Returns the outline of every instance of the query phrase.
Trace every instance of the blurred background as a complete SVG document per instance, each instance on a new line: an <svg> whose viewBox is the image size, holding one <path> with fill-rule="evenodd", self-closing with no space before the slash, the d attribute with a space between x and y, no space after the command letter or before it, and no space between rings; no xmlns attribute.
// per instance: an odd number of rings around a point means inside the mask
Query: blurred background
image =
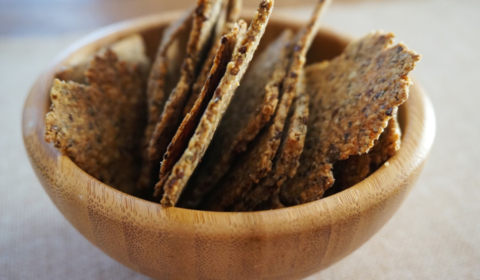
<svg viewBox="0 0 480 280"><path fill-rule="evenodd" d="M172 1L146 0L137 0L133 1L129 0L1 0L0 17L0 35L19 36L31 35L35 34L40 35L50 35L86 31L106 25L111 23L130 18L157 12L175 10L184 8L194 4L195 0L176 0ZM276 8L299 6L306 5L312 5L313 0L276 0ZM259 0L244 0L244 7L255 8L258 4ZM337 4L357 2L361 0L336 0ZM390 0L400 2L400 0Z"/></svg>
<svg viewBox="0 0 480 280"><path fill-rule="evenodd" d="M361 248L343 260L308 279L480 279L480 171L480 151L478 144L480 137L480 118L477 113L480 102L480 92L477 82L480 77L480 39L478 35L480 0L334 0L324 19L324 24L337 31L357 37L377 29L394 32L399 40L424 56L413 73L415 81L425 89L435 108L437 120L437 132L434 147L420 180L401 208L380 232ZM0 279L146 279L145 277L118 264L88 242L68 223L50 201L35 176L26 156L21 136L21 110L28 91L35 79L58 53L76 40L100 27L122 20L143 15L185 8L194 4L194 0L0 0ZM277 0L274 13L306 20L314 3L312 0ZM245 0L246 7L255 7L259 0Z"/></svg>

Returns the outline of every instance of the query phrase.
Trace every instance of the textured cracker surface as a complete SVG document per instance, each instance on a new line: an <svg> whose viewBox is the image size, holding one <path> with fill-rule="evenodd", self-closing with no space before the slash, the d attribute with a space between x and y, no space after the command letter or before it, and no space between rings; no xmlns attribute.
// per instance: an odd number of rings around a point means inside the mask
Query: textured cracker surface
<svg viewBox="0 0 480 280"><path fill-rule="evenodd" d="M305 91L303 83L300 83L297 90L299 95L293 108L293 116L287 122L285 126L287 133L283 135L282 142L278 154L275 159L275 168L274 177L280 185L287 177L293 177L299 164L299 159L302 152L307 131L307 127L309 114L309 96Z"/></svg>
<svg viewBox="0 0 480 280"><path fill-rule="evenodd" d="M117 56L119 60L132 64L137 65L144 75L148 70L151 63L145 54L145 44L141 35L137 34L134 34L110 45L108 48L112 50ZM59 72L56 73L55 78L64 81L71 81L83 84L87 84L85 74L93 57L92 56L83 61L74 65L70 65L62 67ZM100 53L106 50L104 48Z"/></svg>
<svg viewBox="0 0 480 280"><path fill-rule="evenodd" d="M155 59L150 71L149 75L147 91L148 113L148 122L145 130L142 151L143 162L139 179L136 188L145 192L152 189L158 177L158 171L160 167L160 158L150 160L148 153L148 148L157 123L162 112L169 95L177 84L180 78L180 70L186 54L187 45L192 27L193 15L193 11L189 10L178 19L165 29L160 42Z"/></svg>
<svg viewBox="0 0 480 280"><path fill-rule="evenodd" d="M338 192L346 189L358 183L367 177L371 172L370 166L371 160L369 154L358 155L350 156L348 159L340 161L334 164L333 168L333 172L335 177L335 181L332 187L332 191Z"/></svg>
<svg viewBox="0 0 480 280"><path fill-rule="evenodd" d="M212 31L218 18L220 12L221 0L198 0L193 19L193 25L189 37L186 50L186 54L180 72L180 78L174 89L172 90L155 127L148 149L148 153L150 161L155 162L159 162L164 154L181 121L181 117L185 103L189 95L192 84L195 80L198 64L201 64L204 58L205 52L211 38Z"/></svg>
<svg viewBox="0 0 480 280"><path fill-rule="evenodd" d="M193 136L189 139L187 148L183 152L180 158L175 164L171 172L161 180L156 188L160 187L163 182L163 187L164 193L161 202L164 206L174 206L178 200L185 186L194 170L203 156L212 138L219 121L238 83L229 73L232 69L232 62L235 62L235 54L242 43L246 33L246 23L241 19L237 26L238 32L236 45L232 54L232 59L228 63L224 74L218 86L214 89L213 96L208 100L207 107L204 111L201 117L198 125L195 129Z"/></svg>
<svg viewBox="0 0 480 280"><path fill-rule="evenodd" d="M332 188L334 188L336 192L346 189L358 183L374 172L400 149L401 141L401 132L396 117L392 117L389 121L387 126L380 136L378 140L375 140L374 145L367 154L351 156L345 160L339 161L335 164L333 168L335 175L335 182Z"/></svg>
<svg viewBox="0 0 480 280"><path fill-rule="evenodd" d="M300 156L303 150L306 135L309 110L309 97L302 89L300 84L298 89L300 94L292 107L285 126L287 132L283 135L280 147L274 159L273 168L257 185L253 186L251 191L246 194L244 198L233 207L232 211L250 211L258 209L261 205L273 200L278 200L278 194L281 186L287 177L293 177L299 164ZM275 208L274 205L269 207Z"/></svg>
<svg viewBox="0 0 480 280"><path fill-rule="evenodd" d="M297 35L288 71L286 76L282 84L282 93L274 117L264 130L252 144L248 152L239 159L232 167L222 180L215 188L211 196L204 203L203 207L207 209L219 211L227 209L243 198L250 190L253 185L259 182L272 168L272 161L277 151L280 144L285 123L291 104L297 93L296 89L299 79L300 72L302 71L306 58L306 54L317 32L320 25L320 18L328 5L329 1L320 1L316 7L310 20L306 27L302 28Z"/></svg>
<svg viewBox="0 0 480 280"><path fill-rule="evenodd" d="M268 122L275 111L278 101L280 85L285 76L289 59L289 46L293 34L288 30L280 36L266 49L257 57L255 57L245 74L244 81L237 90L215 134L210 148L193 176L192 181L194 188L187 188L185 195L188 202L187 207L195 207L228 170L236 156L245 151L248 143L253 140L263 126Z"/></svg>
<svg viewBox="0 0 480 280"><path fill-rule="evenodd" d="M46 118L46 129L45 140L54 144L63 154L68 156L81 168L94 177L109 185L127 193L132 193L135 181L137 179L140 156L138 149L145 121L142 113L145 109L144 83L141 72L138 66L118 61L117 56L111 50L107 50L92 61L86 75L89 86L55 80L51 93L52 106Z"/></svg>
<svg viewBox="0 0 480 280"><path fill-rule="evenodd" d="M217 50L220 45L220 38L230 32L239 18L242 4L242 0L229 0L222 2L222 9L215 28L215 33L212 46L197 77L195 82L192 87L191 94L187 102L183 111L183 115L186 116L193 107L209 75Z"/></svg>
<svg viewBox="0 0 480 280"><path fill-rule="evenodd" d="M146 54L146 48L145 43L143 37L139 34L134 34L118 41L114 43L109 47L117 56L120 61L124 61L128 63L139 65L142 75L148 75L148 71L150 70L150 61Z"/></svg>
<svg viewBox="0 0 480 280"><path fill-rule="evenodd" d="M273 0L262 0L245 35L246 36L238 36L241 38L239 46L235 48L232 60L227 66L227 70L215 93L199 123L194 135L189 142L188 147L173 169L171 174L164 187L165 193L161 202L164 205L174 205L194 170L203 156L223 115L249 64L264 32L273 8Z"/></svg>
<svg viewBox="0 0 480 280"><path fill-rule="evenodd" d="M199 114L204 112L205 101L200 101L202 105L195 108L196 112L190 112L193 108L197 100L201 94L206 82L210 75L218 50L221 46L221 37L231 31L235 26L240 14L242 1L240 0L226 0L218 2L220 9L217 20L212 28L214 33L211 39L212 44L200 69L195 81L191 87L190 94L184 107L181 117L182 121L170 144L168 146L163 158L162 164L160 165L159 180L155 186L154 196L156 197L163 192L163 185L170 174L171 170L185 148L192 133L189 131L193 131L198 123ZM222 78L216 73L214 79ZM227 56L231 57L231 53ZM224 54L223 58L227 57Z"/></svg>
<svg viewBox="0 0 480 280"><path fill-rule="evenodd" d="M190 112L185 117L167 149L167 151L161 164L159 183L156 184L155 189L155 196L159 195L160 191L163 187L164 180L163 179L169 175L174 165L178 160L184 151L187 145L189 140L193 134L201 116L205 110L226 70L228 64L231 60L234 48L237 42L239 31L238 26L235 26L233 30L228 34L222 37L221 43L217 51L211 70L203 88L194 105Z"/></svg>
<svg viewBox="0 0 480 280"><path fill-rule="evenodd" d="M70 81L75 82L81 84L87 84L87 82L85 76L85 71L86 71L88 67L88 63L80 63L80 64L69 66L65 66L60 69L55 75L55 78L60 80L63 81Z"/></svg>
<svg viewBox="0 0 480 280"><path fill-rule="evenodd" d="M160 167L160 160L155 161L151 161L148 156L148 147L154 131L156 124L170 92L173 90L180 77L180 68L185 55L186 46L192 23L193 16L192 11L189 11L167 28L164 33L154 62L150 71L147 90L148 120L143 139L142 155L143 161L140 176L136 186L137 190L146 190L152 187L158 177L158 171Z"/></svg>
<svg viewBox="0 0 480 280"><path fill-rule="evenodd" d="M390 119L388 124L386 128L379 138L375 143L372 149L368 153L371 160L372 165L372 169L376 169L382 165L400 149L401 143L401 133L399 125L396 116L395 116Z"/></svg>
<svg viewBox="0 0 480 280"><path fill-rule="evenodd" d="M331 164L339 160L345 159L353 155L358 155L368 152L400 105L407 99L410 81L407 75L413 68L420 57L402 44L391 46L393 35L375 32L349 44L341 55L330 62L311 65L305 69L307 90L311 97L311 105L309 123L305 148L297 175L283 186L280 198L284 205L295 205L315 200L321 198L325 190L333 184L333 179L331 171Z"/></svg>

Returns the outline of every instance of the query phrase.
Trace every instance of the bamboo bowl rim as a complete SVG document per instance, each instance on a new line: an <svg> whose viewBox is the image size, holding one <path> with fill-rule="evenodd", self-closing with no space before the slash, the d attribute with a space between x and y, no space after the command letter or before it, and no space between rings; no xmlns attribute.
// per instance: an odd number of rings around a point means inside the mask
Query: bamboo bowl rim
<svg viewBox="0 0 480 280"><path fill-rule="evenodd" d="M38 168L40 161L51 162L57 168L69 168L72 178L78 180L79 186L68 191L81 195L86 187L89 194L101 194L106 198L104 207L122 206L118 208L113 208L112 215L115 219L121 219L124 214L122 210L128 209L145 218L139 221L140 225L151 226L153 221L160 221L152 226L161 228L171 226L188 235L197 224L203 225L195 230L206 231L222 236L235 227L236 234L251 234L252 230L261 225L265 231L271 234L283 234L296 233L323 225L340 222L347 214L341 209L346 202L358 203L360 213L378 205L384 198L378 198L379 194L385 197L398 193L400 188L383 188L381 184L387 184L392 179L405 181L421 166L432 146L435 133L435 119L432 105L420 87L414 83L410 89L410 97L401 109L403 113L400 119L402 126L402 147L389 161L388 166L383 166L363 181L339 193L313 202L281 209L251 212L213 212L170 207L166 208L157 203L151 202L126 194L100 182L82 170L66 156L61 155L52 145L43 141L45 122L45 114L48 108L47 102L54 73L67 61L73 62L79 58L78 52L93 52L93 42L97 45L106 45L127 35L150 28L163 26L178 17L181 12L157 13L156 14L122 22L103 28L87 36L73 44L60 54L34 84L25 103L22 120L22 132L25 146L32 164ZM304 22L284 14L279 13L271 15L270 24L287 25L294 28L300 27ZM322 27L319 33L348 42L349 38ZM55 181L57 173L54 167L52 170L45 170L36 175ZM32 146L36 146L43 156L39 159L32 158ZM330 219L322 219L322 213L328 213ZM404 170L401 174L393 172L397 170ZM292 226L284 227L290 222Z"/></svg>

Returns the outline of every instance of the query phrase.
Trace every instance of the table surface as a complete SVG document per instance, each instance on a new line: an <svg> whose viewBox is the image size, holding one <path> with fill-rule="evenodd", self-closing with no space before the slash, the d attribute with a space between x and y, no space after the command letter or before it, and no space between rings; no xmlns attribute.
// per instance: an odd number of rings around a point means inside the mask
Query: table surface
<svg viewBox="0 0 480 280"><path fill-rule="evenodd" d="M395 32L398 39L424 56L412 76L424 87L433 103L437 119L437 131L435 143L428 162L416 186L400 209L381 231L363 246L345 259L308 279L480 279L480 171L480 151L477 147L480 139L480 119L477 113L480 96L477 82L480 78L480 40L478 36L480 1L419 0L391 1L340 1L335 3L325 17L325 24L337 30L357 37L376 29ZM83 1L81 6L78 0L63 1L47 0L0 0L0 178L0 279L145 279L147 278L115 262L83 238L63 217L51 202L41 187L28 161L21 137L21 110L28 91L35 79L59 51L98 26L129 17L174 8L171 4L160 5L158 1L136 0L138 8L128 7L127 1ZM287 12L293 16L307 18L311 7L277 8L277 12ZM176 3L181 5L192 1L182 0Z"/></svg>

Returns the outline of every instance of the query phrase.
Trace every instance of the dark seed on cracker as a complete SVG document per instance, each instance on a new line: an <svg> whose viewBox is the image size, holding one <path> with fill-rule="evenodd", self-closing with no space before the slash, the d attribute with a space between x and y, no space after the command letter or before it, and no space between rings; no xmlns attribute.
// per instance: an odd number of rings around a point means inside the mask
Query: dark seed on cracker
<svg viewBox="0 0 480 280"><path fill-rule="evenodd" d="M208 77L192 109L185 117L167 149L161 164L160 173L160 183L155 186L155 192L154 196L158 196L160 194L163 187L164 178L168 177L173 167L185 150L189 140L192 136L201 116L205 110L209 102L212 98L217 88L226 71L227 65L231 60L234 48L237 42L240 30L238 26L235 26L233 30L228 34L222 37L221 43L218 49L211 69Z"/></svg>
<svg viewBox="0 0 480 280"><path fill-rule="evenodd" d="M278 199L279 190L285 180L294 176L299 163L300 156L303 150L305 138L307 130L307 124L303 119L308 118L309 110L309 96L304 92L303 83L299 83L298 90L300 94L292 107L285 126L287 133L284 134L279 150L275 156L272 170L256 185L246 194L244 198L233 207L233 211L250 211L258 209L262 204L266 204L273 199Z"/></svg>
<svg viewBox="0 0 480 280"><path fill-rule="evenodd" d="M64 154L68 156L81 168L94 177L124 192L131 193L138 175L138 169L140 158L138 147L145 121L143 113L145 109L144 82L140 68L123 61L119 61L115 53L107 49L93 59L85 75L89 85L83 85L73 82L66 82L55 79L51 94L52 106L46 118L46 127L45 140L52 143Z"/></svg>
<svg viewBox="0 0 480 280"><path fill-rule="evenodd" d="M320 20L330 0L319 0L308 23L294 37L288 29L267 45L258 47L273 9L273 0L262 0L247 30L247 24L239 19L242 0L197 0L197 5L165 29L152 66L145 53L145 44L140 34L135 34L95 51L91 57L76 57L56 74L50 97L52 104L46 119L45 141L50 142L86 172L101 181L120 190L146 199L160 201L162 205L217 211L258 211L278 209L309 202L340 192L358 183L380 168L388 168L388 160L400 149L401 133L397 118L398 107L407 100L410 81L408 75L420 57L401 43L392 47L393 35L376 31L349 44L337 58L305 66L307 53L320 25ZM264 50L254 57L257 49Z"/></svg>
<svg viewBox="0 0 480 280"><path fill-rule="evenodd" d="M273 9L273 0L263 0L256 12L248 29L244 37L240 39L238 47L236 47L232 57L232 61L228 64L226 72L217 88L218 94L214 94L214 99L210 101L202 117L194 134L190 140L187 148L180 159L175 165L169 178L165 183L164 188L165 192L161 203L166 206L174 206L194 170L203 156L223 115L249 64L264 32ZM239 49L244 47L248 50L244 53L239 52Z"/></svg>
<svg viewBox="0 0 480 280"><path fill-rule="evenodd" d="M155 60L151 68L148 81L147 93L148 119L147 126L144 133L142 151L142 156L143 160L140 175L136 186L137 190L144 192L151 191L153 185L158 177L158 171L160 167L160 161L149 160L148 151L148 147L158 120L169 94L174 88L180 77L180 69L185 53L193 18L193 11L188 11L165 30L157 52Z"/></svg>
<svg viewBox="0 0 480 280"><path fill-rule="evenodd" d="M169 93L169 96L158 119L148 147L148 154L150 162L160 162L161 158L165 152L181 121L181 116L185 104L198 71L199 65L201 65L208 47L212 32L220 12L221 0L198 0L197 7L193 16L193 23L186 47L186 53L180 71L180 77L174 89Z"/></svg>
<svg viewBox="0 0 480 280"><path fill-rule="evenodd" d="M157 52L156 58L150 73L147 92L148 100L148 124L144 134L143 163L140 177L137 183L137 189L143 191L150 191L158 178L158 171L160 167L160 161L161 153L154 157L150 156L148 150L158 123L168 99L170 95L181 80L183 63L187 54L187 47L190 41L190 34L196 32L192 29L196 28L198 35L199 23L193 26L194 16L194 11L190 10L173 23L165 30ZM169 145L167 143L161 145Z"/></svg>
<svg viewBox="0 0 480 280"><path fill-rule="evenodd" d="M329 1L321 1L316 7L309 24L298 32L294 43L294 47L288 71L286 76L282 84L282 90L280 100L273 118L264 131L252 144L247 153L240 158L225 176L222 181L218 183L213 192L203 204L203 208L217 211L226 210L242 199L259 180L266 176L272 167L272 161L280 144L281 137L290 107L293 100L297 95L296 89L299 79L298 73L302 70L305 63L305 57L311 43L317 32L320 25L320 18L328 5ZM298 75L291 75L295 73Z"/></svg>
<svg viewBox="0 0 480 280"><path fill-rule="evenodd" d="M376 32L369 35L348 45L344 52L338 57L329 62L308 66L305 71L307 91L311 97L311 109L305 150L301 159L299 168L295 177L285 183L280 194L281 202L285 205L295 205L315 200L321 198L325 190L332 186L334 180L331 171L331 165L338 160L342 160L354 155L360 155L368 152L387 124L391 116L385 113L391 108L396 108L407 99L410 81L408 75L420 57L402 45L391 46L393 35Z"/></svg>
<svg viewBox="0 0 480 280"><path fill-rule="evenodd" d="M335 193L346 189L358 183L374 172L400 149L401 139L401 132L396 117L392 117L389 121L387 126L368 153L351 156L345 160L338 161L333 167L335 175L335 182L332 188Z"/></svg>
<svg viewBox="0 0 480 280"><path fill-rule="evenodd" d="M239 154L245 151L248 143L254 139L264 125L269 121L275 110L278 100L280 85L285 76L289 55L289 46L292 36L291 32L287 30L280 36L252 62L245 74L244 80L237 90L214 136L209 150L191 180L196 187L186 189L184 207L196 207L208 191L213 187L229 168L234 158Z"/></svg>
<svg viewBox="0 0 480 280"><path fill-rule="evenodd" d="M222 9L215 28L215 34L213 40L213 44L196 79L196 80L192 87L191 94L187 102L183 111L183 116L187 115L193 107L206 81L213 63L217 50L220 45L223 34L224 35L231 31L235 24L238 20L240 15L242 0L229 0L222 2Z"/></svg>

